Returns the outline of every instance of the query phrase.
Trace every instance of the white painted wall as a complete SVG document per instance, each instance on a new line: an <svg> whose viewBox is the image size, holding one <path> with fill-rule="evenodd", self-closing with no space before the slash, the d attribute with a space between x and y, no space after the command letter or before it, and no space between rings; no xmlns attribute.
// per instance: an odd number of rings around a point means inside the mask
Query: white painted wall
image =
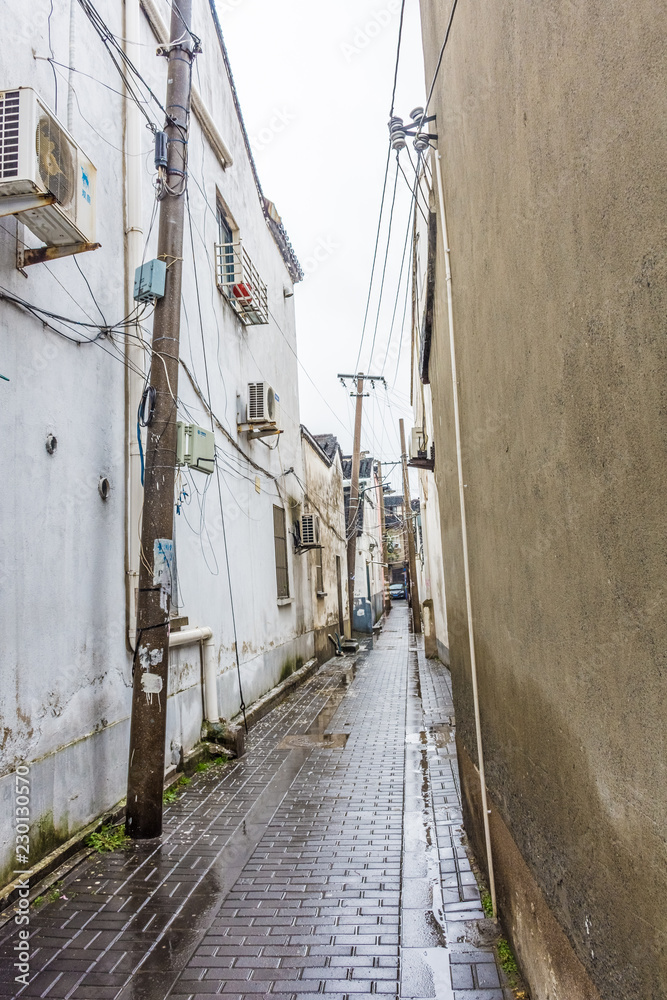
<svg viewBox="0 0 667 1000"><path fill-rule="evenodd" d="M383 554L380 504L382 496L382 488L377 475L377 470L374 463L372 480L366 485L362 482L359 488L364 490L363 518L363 532L357 536L354 597L370 599L373 609L373 617L376 622L382 613L384 604L384 593L382 567ZM370 578L370 595L367 587Z"/></svg>
<svg viewBox="0 0 667 1000"><path fill-rule="evenodd" d="M13 770L28 762L32 779L32 860L120 801L125 791L132 662L125 636L125 439L123 343L120 337L78 347L50 332L33 316L0 299L1 372L0 399L5 445L4 497L0 509L1 570L0 628L5 639L0 664L0 877L11 867ZM288 521L303 497L293 300L289 272L265 221L207 4L196 4L194 28L204 44L193 77L235 163L225 171L192 116L189 191L195 259L186 225L180 353L206 396L208 376L213 410L238 445L265 471L255 471L216 427L216 441L221 450L221 486L245 700L248 705L276 684L286 663L313 655L313 616L308 574L289 544L291 603L277 603L272 507L286 506ZM77 260L107 321L118 321L124 314L123 101L119 76L80 7L74 5L77 41L73 135L97 167L97 237L103 248ZM210 625L216 646L220 715L230 719L240 707L217 477L184 471L190 502L175 519L180 611L192 626ZM0 286L29 301L69 317L98 321L98 308L72 257L28 268L26 278L15 267L17 222L0 218ZM245 329L215 286L213 266L216 186L233 213L251 257L268 286L271 323ZM55 98L47 29L50 0L37 0L32 4L0 7L0 26L11 57L0 66L0 88L30 85L54 108ZM198 645L172 651L167 712L167 765L199 739L202 716ZM280 394L283 434L268 445L236 433L237 392L245 399L247 381L267 379ZM157 221L150 229L154 201L151 133L146 129L142 165L146 260L156 255ZM164 95L166 61L155 56L156 39L142 15L141 71L157 95ZM56 61L69 65L69 0L55 0L50 39ZM179 375L180 418L211 426L204 407L182 369ZM99 0L97 7L114 34L124 35L121 0ZM58 68L58 116L64 120L67 100L66 72ZM111 496L103 502L96 487L101 474L111 479ZM55 433L59 444L53 456L44 450L47 433ZM19 225L18 236L34 247L38 242ZM201 323L197 303L195 267L199 283ZM168 4L157 0L167 23Z"/></svg>
<svg viewBox="0 0 667 1000"><path fill-rule="evenodd" d="M433 622L439 656L448 662L448 639L446 613L444 571L442 553L442 538L437 490L434 473L423 469L418 471L419 493L421 510L422 544L421 558L416 559L420 602L433 601ZM437 437L434 430L431 389L429 384L422 383L419 373L419 359L420 347L419 338L415 338L412 360L413 372L413 401L414 425L426 430L428 452L434 440L436 445L436 462L438 458ZM416 273L417 300L414 321L415 329L421 331L423 312L425 308L428 236L428 225L421 212L416 212L416 219L414 263ZM422 175L421 184L423 196L422 203L428 205L431 200L431 192L425 179ZM424 614L431 614L430 609L426 608Z"/></svg>
<svg viewBox="0 0 667 1000"><path fill-rule="evenodd" d="M339 631L336 557L340 560L343 613L344 620L349 618L347 594L347 552L342 470L339 449L335 452L333 461L329 464L305 432L302 437L303 459L306 492L304 509L317 514L320 520L322 572L324 591L321 597L316 594L316 560L319 554L314 551L303 553L300 557L306 565L309 578L310 604L313 609L313 629L331 632ZM319 646L327 649L326 638ZM328 654L332 653L332 648L328 648Z"/></svg>

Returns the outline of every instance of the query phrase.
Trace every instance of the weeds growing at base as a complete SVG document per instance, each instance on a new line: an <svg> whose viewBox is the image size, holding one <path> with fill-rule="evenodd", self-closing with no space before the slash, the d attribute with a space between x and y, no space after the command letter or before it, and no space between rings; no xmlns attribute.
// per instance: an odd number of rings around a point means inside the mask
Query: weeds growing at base
<svg viewBox="0 0 667 1000"><path fill-rule="evenodd" d="M99 853L105 853L117 850L123 846L127 842L128 838L125 833L124 826L113 826L111 824L102 826L100 831L93 832L87 839L87 845Z"/></svg>

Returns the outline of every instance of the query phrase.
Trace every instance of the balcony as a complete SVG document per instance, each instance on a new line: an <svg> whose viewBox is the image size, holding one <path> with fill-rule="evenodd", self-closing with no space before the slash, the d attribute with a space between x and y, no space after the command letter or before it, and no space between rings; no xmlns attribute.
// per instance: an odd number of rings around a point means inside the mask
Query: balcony
<svg viewBox="0 0 667 1000"><path fill-rule="evenodd" d="M256 325L269 323L267 288L239 239L237 243L215 244L216 270L216 282L220 291L227 299L234 310L245 325Z"/></svg>

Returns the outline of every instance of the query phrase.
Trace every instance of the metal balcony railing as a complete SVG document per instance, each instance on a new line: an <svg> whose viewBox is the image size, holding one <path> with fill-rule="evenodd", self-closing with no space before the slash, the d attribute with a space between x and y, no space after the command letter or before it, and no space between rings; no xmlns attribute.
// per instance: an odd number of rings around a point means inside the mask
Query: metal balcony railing
<svg viewBox="0 0 667 1000"><path fill-rule="evenodd" d="M216 282L219 289L245 325L269 324L267 288L240 240L236 243L215 244L216 268Z"/></svg>

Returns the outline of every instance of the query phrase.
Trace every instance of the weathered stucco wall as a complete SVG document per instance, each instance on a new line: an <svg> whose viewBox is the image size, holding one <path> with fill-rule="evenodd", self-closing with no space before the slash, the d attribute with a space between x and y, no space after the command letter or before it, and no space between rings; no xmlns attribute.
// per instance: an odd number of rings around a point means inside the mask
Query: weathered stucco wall
<svg viewBox="0 0 667 1000"><path fill-rule="evenodd" d="M306 565L309 584L309 599L313 617L313 628L315 632L315 653L322 662L333 654L333 646L327 637L328 633L339 632L338 580L337 559L340 572L343 623L349 622L349 608L347 596L347 555L343 479L340 451L336 450L330 465L325 461L320 450L314 446L308 433L302 433L303 464L305 479L305 509L319 516L321 549L305 553L300 557ZM321 558L323 591L318 595L316 563ZM340 637L345 635L345 626Z"/></svg>
<svg viewBox="0 0 667 1000"><path fill-rule="evenodd" d="M665 61L667 10L654 0L599 2L459 3L432 104L439 136L451 252L472 588L487 776L493 805L583 969L605 1000L663 997L667 975L665 927L667 776L665 733L667 699L665 651L666 339ZM465 614L442 243L438 241L436 326L431 366L451 659L460 739L472 761L476 759ZM507 922L538 999L578 1000L585 994L554 983L547 993L534 964L549 955L549 938L530 935L511 881L513 866L498 862L511 884L500 888ZM451 4L421 0L427 89L432 79Z"/></svg>
<svg viewBox="0 0 667 1000"><path fill-rule="evenodd" d="M13 771L18 764L31 765L31 862L120 801L125 793L132 661L125 635L125 438L123 337L79 347L64 341L27 313L3 301L0 306L3 376L0 404L5 444L4 500L1 506L0 628L5 639L0 664L0 885L12 868ZM194 28L204 42L195 73L198 88L232 154L235 163L224 171L193 115L191 120L189 197L193 241L186 221L180 353L205 396L210 381L212 407L220 421L260 469L254 469L216 428L245 700L248 705L314 653L314 636L308 576L288 536L290 603L277 602L273 528L273 504L292 511L303 501L293 297L290 276L266 222L246 152L208 5L196 4ZM26 300L65 316L96 322L97 304L111 323L121 319L124 309L123 105L118 74L78 4L74 4L77 65L72 133L97 168L97 238L103 247L77 259L93 290L91 295L72 257L27 268L27 279L16 270L16 222L11 216L0 220L0 285ZM188 486L189 500L175 518L179 609L192 626L210 626L217 651L219 712L228 719L240 709L219 500L215 478L183 470L180 485ZM244 328L215 285L214 265L216 190L230 207L249 253L267 285L271 317L269 325ZM49 55L47 22L50 4L40 3L0 10L0 25L13 58L0 67L0 89L32 85L52 109L56 101L50 64L32 57ZM167 718L167 767L200 738L202 707L198 645L172 650ZM237 393L245 401L248 381L268 380L280 394L282 435L274 450L237 432ZM156 255L157 225L150 226L154 200L151 133L142 129L143 221L147 260ZM155 55L156 39L142 13L141 70L157 95L165 94L166 61ZM50 39L57 62L69 64L69 4L61 0L54 9ZM208 415L183 369L179 374L179 416L210 427ZM123 6L118 0L101 0L96 7L118 38L124 37ZM68 81L57 70L59 118L65 118ZM96 487L102 474L111 480L110 498L103 502ZM196 260L202 317L199 321L192 254ZM44 449L49 431L59 439L54 455ZM18 235L34 246L39 242L21 227ZM168 22L169 4L157 3ZM208 379L201 346L206 343Z"/></svg>
<svg viewBox="0 0 667 1000"><path fill-rule="evenodd" d="M384 606L384 581L381 564L383 548L382 544L381 513L380 506L382 494L377 475L377 471L374 466L373 477L365 488L363 510L363 532L357 538L354 591L355 599L363 598L371 603L373 623L381 617ZM359 615L359 607L353 617L353 628L357 628L359 623L354 621Z"/></svg>

